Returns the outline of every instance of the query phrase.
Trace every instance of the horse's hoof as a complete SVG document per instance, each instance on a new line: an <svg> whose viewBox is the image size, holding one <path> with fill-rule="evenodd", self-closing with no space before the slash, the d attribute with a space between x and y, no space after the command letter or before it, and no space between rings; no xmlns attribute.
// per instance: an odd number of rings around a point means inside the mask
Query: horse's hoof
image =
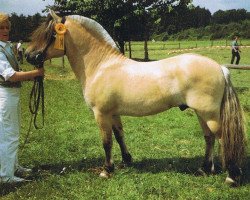
<svg viewBox="0 0 250 200"><path fill-rule="evenodd" d="M110 178L111 177L111 173L114 172L115 167L113 163L111 166L105 166L103 167L103 171L101 172L99 176L103 178Z"/></svg>
<svg viewBox="0 0 250 200"><path fill-rule="evenodd" d="M239 183L233 180L232 178L228 177L227 177L225 181L225 185L226 184L232 187L236 187L239 186Z"/></svg>
<svg viewBox="0 0 250 200"><path fill-rule="evenodd" d="M131 154L127 153L129 154L125 154L122 156L123 160L122 158L122 163L123 163L128 166L131 165L133 159L132 158Z"/></svg>
<svg viewBox="0 0 250 200"><path fill-rule="evenodd" d="M107 179L111 177L111 174L104 170L104 171L101 172L99 176L99 177Z"/></svg>

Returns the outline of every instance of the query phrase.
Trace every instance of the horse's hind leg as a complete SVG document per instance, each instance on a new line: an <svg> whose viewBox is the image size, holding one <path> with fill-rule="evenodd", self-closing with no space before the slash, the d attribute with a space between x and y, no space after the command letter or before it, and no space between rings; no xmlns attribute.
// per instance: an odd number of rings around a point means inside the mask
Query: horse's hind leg
<svg viewBox="0 0 250 200"><path fill-rule="evenodd" d="M210 174L215 172L214 169L213 153L214 149L215 138L215 134L211 132L211 131L207 125L207 124L202 118L198 116L199 121L201 126L204 133L204 137L206 145L205 152L205 156L204 161L202 167L203 168L200 168L198 172L202 174Z"/></svg>
<svg viewBox="0 0 250 200"><path fill-rule="evenodd" d="M100 174L101 177L107 178L111 175L109 174L114 171L114 166L112 158L112 117L109 115L104 114L99 112L99 111L94 110L94 113L96 121L99 127L102 139L104 151L105 151L105 163L103 171Z"/></svg>
<svg viewBox="0 0 250 200"><path fill-rule="evenodd" d="M112 118L112 129L115 136L116 140L118 143L120 147L122 158L123 163L128 164L130 164L132 162L132 158L130 154L127 149L127 147L125 143L124 138L123 128L120 116L116 115L115 114Z"/></svg>

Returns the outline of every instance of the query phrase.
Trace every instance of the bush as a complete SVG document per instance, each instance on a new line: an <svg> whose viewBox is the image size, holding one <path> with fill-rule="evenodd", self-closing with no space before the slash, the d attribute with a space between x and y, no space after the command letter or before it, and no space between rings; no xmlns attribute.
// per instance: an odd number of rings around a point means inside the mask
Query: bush
<svg viewBox="0 0 250 200"><path fill-rule="evenodd" d="M213 40L216 39L230 39L230 40L236 35L246 39L250 39L250 20L246 20L239 23L232 23L224 25L220 24L214 24L207 26L204 28L198 28L196 29L192 28L173 34L168 34L167 32L160 34L159 35L158 39L164 41L170 38L176 40L181 40L208 39L208 38Z"/></svg>

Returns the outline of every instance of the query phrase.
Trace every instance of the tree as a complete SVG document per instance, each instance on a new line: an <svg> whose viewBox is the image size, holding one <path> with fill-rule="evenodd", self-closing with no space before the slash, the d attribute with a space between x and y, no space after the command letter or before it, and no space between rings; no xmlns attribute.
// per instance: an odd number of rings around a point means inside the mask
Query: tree
<svg viewBox="0 0 250 200"><path fill-rule="evenodd" d="M222 24L227 24L231 22L239 22L244 20L247 19L248 15L247 11L245 9L241 9L235 10L237 9L233 9L231 10L227 10L225 11L219 10L213 14L212 19L213 23Z"/></svg>
<svg viewBox="0 0 250 200"><path fill-rule="evenodd" d="M20 40L27 41L29 41L29 37L34 30L39 26L44 19L46 17L43 17L38 13L32 16L27 16L27 17L23 15L18 16L16 13L12 13L10 18L11 24L11 28L10 37L12 41L16 42Z"/></svg>
<svg viewBox="0 0 250 200"><path fill-rule="evenodd" d="M52 8L56 11L58 11L62 14L77 14L86 16L94 19L104 26L104 27L118 43L120 48L121 52L124 52L124 47L125 41L136 38L147 41L152 31L155 26L155 20L160 14L159 10L163 7L169 9L167 8L175 3L179 5L185 5L192 1L190 0L91 0L73 0L69 1L65 0L55 0L55 4ZM148 59L146 51L145 53L145 59ZM147 47L146 43L144 47Z"/></svg>

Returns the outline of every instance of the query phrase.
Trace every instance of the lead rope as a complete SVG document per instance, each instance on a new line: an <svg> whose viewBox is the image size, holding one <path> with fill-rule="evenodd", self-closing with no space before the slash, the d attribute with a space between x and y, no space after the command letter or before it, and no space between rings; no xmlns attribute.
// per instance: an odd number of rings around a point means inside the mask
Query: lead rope
<svg viewBox="0 0 250 200"><path fill-rule="evenodd" d="M40 76L35 78L34 82L30 95L29 108L32 115L34 127L37 129L42 129L44 125L44 92L43 77ZM37 120L38 112L40 105L41 102L41 108L42 122L42 126L39 127L37 124Z"/></svg>
<svg viewBox="0 0 250 200"><path fill-rule="evenodd" d="M26 135L25 140L22 146L23 147L20 147L22 153L27 142L31 131L32 125L32 121L34 126L37 129L42 129L44 126L44 115L45 111L44 106L44 90L43 77L41 76L37 76L39 77L35 77L32 89L31 90L29 102L29 109L31 113L31 116L28 130ZM42 125L43 126L38 126L37 123L37 117L39 112L39 108L41 107ZM41 106L40 104L41 102Z"/></svg>

